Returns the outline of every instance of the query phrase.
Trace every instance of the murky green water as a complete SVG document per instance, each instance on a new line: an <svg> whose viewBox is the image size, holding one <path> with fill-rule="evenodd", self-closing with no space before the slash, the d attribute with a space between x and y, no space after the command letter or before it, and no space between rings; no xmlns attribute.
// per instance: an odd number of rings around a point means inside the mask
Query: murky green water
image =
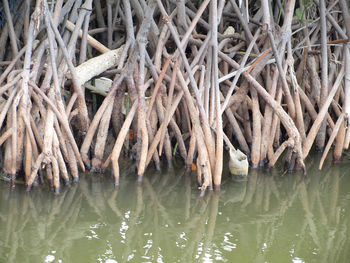
<svg viewBox="0 0 350 263"><path fill-rule="evenodd" d="M283 175L278 168L268 174L261 171L251 171L247 182L237 182L228 176L224 176L221 192L217 194L208 192L201 200L193 176L185 175L182 170L161 173L153 171L149 171L142 185L137 185L134 174L123 174L120 189L115 189L108 178L95 175L84 175L78 184L63 189L58 197L44 187L36 188L29 194L24 193L23 186L17 186L13 192L9 191L7 183L0 182L0 262L183 262L350 262L350 162L334 166L327 164L322 172L317 171L318 161L307 160L310 164L307 178L294 174Z"/></svg>

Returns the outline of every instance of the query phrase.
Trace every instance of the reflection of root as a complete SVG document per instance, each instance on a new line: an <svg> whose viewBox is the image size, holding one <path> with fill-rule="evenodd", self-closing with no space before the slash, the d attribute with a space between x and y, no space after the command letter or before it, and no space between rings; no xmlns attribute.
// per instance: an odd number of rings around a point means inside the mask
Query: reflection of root
<svg viewBox="0 0 350 263"><path fill-rule="evenodd" d="M142 183L143 177L145 175L142 174L140 175L138 175L137 181L140 185Z"/></svg>
<svg viewBox="0 0 350 263"><path fill-rule="evenodd" d="M245 175L233 175L232 177L233 181L238 182L243 182L248 181L248 177Z"/></svg>

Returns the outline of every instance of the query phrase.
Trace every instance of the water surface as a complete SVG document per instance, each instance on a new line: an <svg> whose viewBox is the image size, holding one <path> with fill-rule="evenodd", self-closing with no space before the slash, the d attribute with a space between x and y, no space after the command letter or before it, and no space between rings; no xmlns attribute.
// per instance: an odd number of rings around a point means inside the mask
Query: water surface
<svg viewBox="0 0 350 263"><path fill-rule="evenodd" d="M0 262L139 262L350 262L350 161L336 165L326 164L321 172L317 170L318 160L308 160L309 165L307 178L297 173L283 175L283 171L277 168L270 172L251 169L247 181L235 181L225 173L220 193L207 192L204 197L200 199L194 175L187 175L181 168L170 171L157 172L153 170L148 170L142 185L137 184L132 169L122 171L121 185L118 189L114 188L109 177L89 174L82 175L79 183L63 188L57 197L45 187L36 187L28 195L20 184L11 192L7 183L0 181Z"/></svg>

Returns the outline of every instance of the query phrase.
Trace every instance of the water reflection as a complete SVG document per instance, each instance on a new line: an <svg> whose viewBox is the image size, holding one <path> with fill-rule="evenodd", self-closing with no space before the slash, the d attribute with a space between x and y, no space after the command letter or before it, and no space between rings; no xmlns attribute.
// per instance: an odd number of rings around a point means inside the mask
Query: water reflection
<svg viewBox="0 0 350 263"><path fill-rule="evenodd" d="M119 189L115 189L107 177L86 174L78 184L63 189L60 195L56 196L44 188L36 188L29 194L25 194L20 185L11 193L6 183L0 182L0 262L198 262L346 262L350 257L350 189L350 179L347 173L348 164L325 166L323 172L318 172L316 160L314 165L310 164L307 178L297 174L282 175L278 168L268 173L252 169L247 180L238 182L227 176L223 181L222 190L218 193L209 192L201 199L193 176L184 174L181 169L164 173L150 171L141 186L136 183L135 175L125 172Z"/></svg>

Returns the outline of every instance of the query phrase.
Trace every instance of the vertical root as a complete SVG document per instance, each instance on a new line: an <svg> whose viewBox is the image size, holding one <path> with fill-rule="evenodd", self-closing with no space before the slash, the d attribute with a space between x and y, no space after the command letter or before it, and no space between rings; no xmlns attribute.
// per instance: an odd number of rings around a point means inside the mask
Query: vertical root
<svg viewBox="0 0 350 263"><path fill-rule="evenodd" d="M103 155L108 134L108 131L114 103L115 97L112 97L111 100L110 104L108 105L106 110L101 119L99 129L96 137L95 152L94 156L92 160L92 171L100 172L101 171L101 167Z"/></svg>

